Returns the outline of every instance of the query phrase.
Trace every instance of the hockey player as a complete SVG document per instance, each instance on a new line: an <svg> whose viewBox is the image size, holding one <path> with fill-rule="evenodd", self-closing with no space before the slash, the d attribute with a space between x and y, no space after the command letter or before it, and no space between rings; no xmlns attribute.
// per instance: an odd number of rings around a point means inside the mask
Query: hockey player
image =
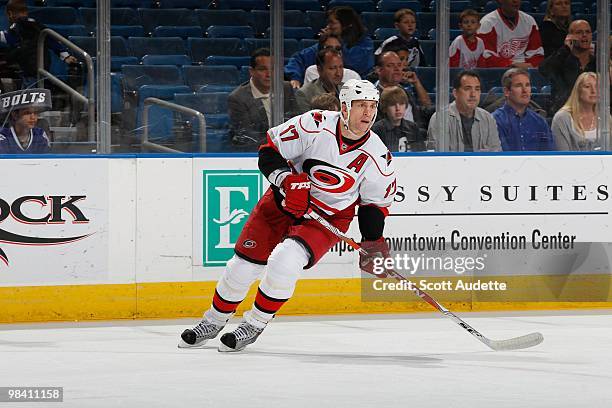
<svg viewBox="0 0 612 408"><path fill-rule="evenodd" d="M391 154L378 136L369 131L376 117L379 95L376 87L368 81L351 79L345 83L340 91L341 112L312 110L267 131L267 143L259 148L259 168L271 183L271 187L260 200L250 215L235 246L235 254L228 262L225 272L217 284L211 308L205 312L202 321L192 329L187 329L182 333L179 347L200 347L217 336L245 297L252 283L263 274L253 306L236 330L222 335L219 351L239 351L255 341L280 308L292 295L302 270L312 267L339 239L315 221L304 216L311 208L343 232L347 231L358 204L358 218L363 247L371 255L359 257L362 269L371 273L373 257L388 256L389 250L382 236L387 209L393 201L396 185ZM294 163L295 171L291 171L287 161Z"/></svg>
<svg viewBox="0 0 612 408"><path fill-rule="evenodd" d="M51 108L51 98L50 91L46 89L39 89L33 88L0 95L0 109L6 116L4 123L0 131L0 154L37 154L48 153L50 150L50 141L45 131L37 126L39 112Z"/></svg>

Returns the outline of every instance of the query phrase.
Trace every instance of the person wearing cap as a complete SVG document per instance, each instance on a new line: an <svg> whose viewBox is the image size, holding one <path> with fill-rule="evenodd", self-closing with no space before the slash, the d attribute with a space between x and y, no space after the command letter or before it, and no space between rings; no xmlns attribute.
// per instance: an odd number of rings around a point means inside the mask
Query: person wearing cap
<svg viewBox="0 0 612 408"><path fill-rule="evenodd" d="M0 128L0 154L43 154L50 152L50 141L46 133L42 128L36 127L38 120L39 112L50 108L51 100L51 96L49 90L43 89L31 89L23 91L18 91L0 95L0 107L2 111L6 115L4 127Z"/></svg>

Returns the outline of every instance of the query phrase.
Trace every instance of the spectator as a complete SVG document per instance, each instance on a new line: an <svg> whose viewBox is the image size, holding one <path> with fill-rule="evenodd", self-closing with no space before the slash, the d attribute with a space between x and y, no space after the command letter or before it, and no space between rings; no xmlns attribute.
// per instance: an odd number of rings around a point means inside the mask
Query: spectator
<svg viewBox="0 0 612 408"><path fill-rule="evenodd" d="M458 36L451 44L449 49L450 67L459 67L467 70L485 66L483 54L485 46L483 40L479 37L476 34L480 26L479 20L480 16L474 9L466 9L460 15L460 21L459 26L462 31L462 35Z"/></svg>
<svg viewBox="0 0 612 408"><path fill-rule="evenodd" d="M404 119L404 114L408 105L408 99L404 90L400 87L394 86L385 89L382 93L380 101L382 116L372 127L372 131L378 135L390 151L394 152L419 151L425 150L425 138L422 137L416 124Z"/></svg>
<svg viewBox="0 0 612 408"><path fill-rule="evenodd" d="M548 0L546 11L543 22L540 28L542 43L545 57L548 57L558 50L563 44L568 32L569 25L571 21L571 4L570 0Z"/></svg>
<svg viewBox="0 0 612 408"><path fill-rule="evenodd" d="M325 93L314 97L311 101L311 108L314 109L334 111L340 111L340 103L338 97L329 93Z"/></svg>
<svg viewBox="0 0 612 408"><path fill-rule="evenodd" d="M526 69L520 68L511 68L502 75L502 84L506 101L502 107L493 112L493 116L496 122L503 151L526 151L555 150L555 144L549 127L546 120L528 107L531 97L531 85L529 75Z"/></svg>
<svg viewBox="0 0 612 408"><path fill-rule="evenodd" d="M8 62L12 64L16 64L20 70L19 76L23 79L22 87L28 87L35 83L37 79L37 53L38 39L42 30L46 28L44 25L29 17L28 16L28 8L25 0L9 0L6 6L6 12L10 26L8 30L4 31L0 31L0 42L7 45L9 49L7 56ZM68 64L73 64L77 63L77 59L69 54L66 48L60 43L53 39L48 37L45 43L47 47L54 51L62 61ZM48 69L50 62L47 54L45 61L45 68Z"/></svg>
<svg viewBox="0 0 612 408"><path fill-rule="evenodd" d="M33 88L4 94L0 98L0 105L4 114L7 114L8 128L5 124L0 131L0 154L37 154L48 153L50 150L50 141L45 131L37 126L39 112L51 108L51 96L49 90Z"/></svg>
<svg viewBox="0 0 612 408"><path fill-rule="evenodd" d="M326 39L322 45L324 45L318 49L329 48L342 52L342 44L338 36L332 35L328 35ZM306 70L304 80L304 84L312 82L319 77L317 66L313 62L313 65L310 65ZM359 80L362 78L356 72L348 68L344 68L343 72L342 81L343 83L351 79L355 79ZM291 85L295 87L294 80Z"/></svg>
<svg viewBox="0 0 612 408"><path fill-rule="evenodd" d="M322 34L332 33L341 37L342 41L342 52L344 63L346 67L355 71L363 78L374 66L373 43L372 39L367 35L367 31L358 14L350 6L340 6L330 9L327 13L328 25L322 30Z"/></svg>
<svg viewBox="0 0 612 408"><path fill-rule="evenodd" d="M251 56L249 72L250 79L231 92L228 98L228 108L230 127L230 136L233 144L238 150L249 151L256 151L260 144L265 142L266 132L271 126L271 107L270 94L272 65L270 55L270 50L266 48L259 48ZM297 105L293 91L289 82L284 82L284 109L285 117L291 117L297 115Z"/></svg>
<svg viewBox="0 0 612 408"><path fill-rule="evenodd" d="M465 70L458 74L453 83L453 95L455 99L449 106L448 128L446 132L440 132L436 120L436 112L432 117L429 123L428 136L430 140L435 140L439 145L439 140L447 133L449 138L448 151L501 151L501 145L495 120L490 113L483 109L478 107L481 93L481 82L477 71Z"/></svg>
<svg viewBox="0 0 612 408"><path fill-rule="evenodd" d="M327 47L341 47L341 40L339 35L333 34L328 32L321 35L318 43L293 54L287 63L284 69L286 79L290 81L293 88L300 88L305 82L305 75L307 68L315 64L317 51Z"/></svg>
<svg viewBox="0 0 612 408"><path fill-rule="evenodd" d="M399 32L399 36L392 36L388 38L380 45L375 53L376 57L386 51L398 51L398 49L404 49L408 50L407 67L414 68L418 66L427 66L427 64L424 53L418 40L415 35L417 24L416 14L413 10L404 8L395 12L394 17L394 26Z"/></svg>
<svg viewBox="0 0 612 408"><path fill-rule="evenodd" d="M582 151L587 151L600 148L597 138L597 107L598 101L597 74L592 72L585 72L579 75L567 101L555 115L552 122L552 132L554 136L556 145L558 150Z"/></svg>
<svg viewBox="0 0 612 408"><path fill-rule="evenodd" d="M592 47L592 33L591 28L588 22L584 20L574 20L569 27L569 34L565 37L564 44L555 52L543 61L539 69L543 76L547 77L551 83L551 96L552 100L550 112L555 112L566 102L577 78L582 72L596 72L596 62L593 48Z"/></svg>
<svg viewBox="0 0 612 408"><path fill-rule="evenodd" d="M519 10L521 0L498 0L500 7L486 15L482 19L478 34L483 40L485 45L484 58L486 67L514 67L525 68L538 67L544 56L540 34L536 23L533 17Z"/></svg>
<svg viewBox="0 0 612 408"><path fill-rule="evenodd" d="M337 51L329 48L321 50L317 53L316 63L319 74L319 78L305 85L296 91L296 97L300 114L312 109L311 101L314 97L326 93L330 93L338 97L342 82L343 70L343 66L342 55Z"/></svg>
<svg viewBox="0 0 612 408"><path fill-rule="evenodd" d="M415 72L402 70L402 64L398 55L392 51L387 51L378 57L377 62L376 73L379 79L375 84L381 93L384 89L392 87L399 86L404 81L414 86L419 103L418 105L412 94L404 89L407 95L408 101L408 105L404 115L404 119L415 122L419 128L424 128L432 111L432 104L426 89L424 88ZM384 113L379 110L380 115Z"/></svg>

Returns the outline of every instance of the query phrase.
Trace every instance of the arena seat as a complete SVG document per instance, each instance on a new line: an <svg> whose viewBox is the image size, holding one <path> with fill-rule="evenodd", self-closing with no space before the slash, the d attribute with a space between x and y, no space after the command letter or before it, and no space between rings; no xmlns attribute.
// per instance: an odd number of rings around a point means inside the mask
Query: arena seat
<svg viewBox="0 0 612 408"><path fill-rule="evenodd" d="M316 32L318 32L327 25L327 20L326 13L322 11L306 11L307 20L308 22L308 26L312 27Z"/></svg>
<svg viewBox="0 0 612 408"><path fill-rule="evenodd" d="M259 48L270 48L270 39L250 38L245 38L244 41L244 46L246 55L250 55L254 51ZM300 43L297 39L284 39L284 55L290 56L297 52L301 50Z"/></svg>
<svg viewBox="0 0 612 408"><path fill-rule="evenodd" d="M146 55L142 57L142 61L143 65L174 65L182 67L183 66L188 66L192 64L191 59L186 55Z"/></svg>
<svg viewBox="0 0 612 408"><path fill-rule="evenodd" d="M196 17L201 27L205 29L214 25L226 25L245 26L254 24L250 15L250 14L243 10L219 10L197 9L195 11Z"/></svg>
<svg viewBox="0 0 612 408"><path fill-rule="evenodd" d="M240 84L240 80L238 68L233 65L219 65L211 66L187 66L183 67L183 71L185 82L191 89L196 90L200 89L203 85L225 85L234 87L234 88Z"/></svg>
<svg viewBox="0 0 612 408"><path fill-rule="evenodd" d="M77 11L75 8L69 7L29 7L29 16L37 21L46 25L54 24L57 25L73 25L79 23Z"/></svg>
<svg viewBox="0 0 612 408"><path fill-rule="evenodd" d="M284 27L283 32L284 38L288 39L292 39L299 40L305 38L313 38L315 34L313 29L310 27ZM271 33L269 28L266 32L266 38L270 38Z"/></svg>
<svg viewBox="0 0 612 408"><path fill-rule="evenodd" d="M328 4L327 8L329 9L334 7L341 6L349 6L353 8L358 14L365 11L369 11L371 12L376 11L376 6L374 2L369 0L331 0Z"/></svg>
<svg viewBox="0 0 612 408"><path fill-rule="evenodd" d="M179 37L183 39L187 39L189 37L203 37L203 29L198 25L194 26L159 26L154 29L153 33L153 37Z"/></svg>
<svg viewBox="0 0 612 408"><path fill-rule="evenodd" d="M311 11L318 11L322 8L320 3L316 0L284 0L284 6L285 10L290 10Z"/></svg>
<svg viewBox="0 0 612 408"><path fill-rule="evenodd" d="M205 65L233 65L237 67L249 65L250 63L250 56L224 56L212 55L207 57L205 61Z"/></svg>
<svg viewBox="0 0 612 408"><path fill-rule="evenodd" d="M136 10L129 8L111 8L110 12L111 14L111 25L120 25L127 26L142 25L140 18ZM81 21L90 32L95 32L97 24L97 12L96 8L82 7L78 9Z"/></svg>
<svg viewBox="0 0 612 408"><path fill-rule="evenodd" d="M214 25L206 28L206 34L208 38L238 38L242 39L245 38L254 37L254 29L250 26L232 26Z"/></svg>
<svg viewBox="0 0 612 408"><path fill-rule="evenodd" d="M379 11L386 12L394 12L400 9L405 8L411 9L415 12L419 12L422 10L422 6L421 2L417 1L390 0L379 0L377 7Z"/></svg>
<svg viewBox="0 0 612 408"><path fill-rule="evenodd" d="M163 25L176 26L190 26L199 25L192 10L183 8L177 9L157 9L139 8L138 12L141 18L142 24L144 26L146 33L152 33L155 27Z"/></svg>
<svg viewBox="0 0 612 408"><path fill-rule="evenodd" d="M369 33L373 33L377 28L393 28L394 24L393 13L389 12L363 12L361 15L362 20L367 29Z"/></svg>
<svg viewBox="0 0 612 408"><path fill-rule="evenodd" d="M154 38L146 37L130 37L128 40L128 44L131 51L131 55L141 58L145 55L149 54L164 55L178 55L187 54L183 40L179 37L158 37Z"/></svg>
<svg viewBox="0 0 612 408"><path fill-rule="evenodd" d="M264 0L218 0L217 5L217 9L240 9L248 11L255 10L268 10L268 3Z"/></svg>
<svg viewBox="0 0 612 408"><path fill-rule="evenodd" d="M234 38L187 38L187 47L192 60L195 63L203 64L207 57L213 55L238 56L244 56L245 53L242 47L242 43L240 39Z"/></svg>
<svg viewBox="0 0 612 408"><path fill-rule="evenodd" d="M181 8L194 9L200 8L202 5L202 0L160 0L160 8L165 9Z"/></svg>
<svg viewBox="0 0 612 408"><path fill-rule="evenodd" d="M145 34L144 26L140 25L111 25L111 36L120 36L125 38L134 37L143 37Z"/></svg>

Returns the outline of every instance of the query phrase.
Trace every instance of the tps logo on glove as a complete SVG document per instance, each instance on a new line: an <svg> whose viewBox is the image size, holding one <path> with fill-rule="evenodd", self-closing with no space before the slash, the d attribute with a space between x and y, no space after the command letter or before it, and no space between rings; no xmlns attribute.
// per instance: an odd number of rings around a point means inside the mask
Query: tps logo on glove
<svg viewBox="0 0 612 408"><path fill-rule="evenodd" d="M311 187L311 182L309 181L307 182L291 183L290 188L290 189L294 190L307 189L309 190Z"/></svg>

